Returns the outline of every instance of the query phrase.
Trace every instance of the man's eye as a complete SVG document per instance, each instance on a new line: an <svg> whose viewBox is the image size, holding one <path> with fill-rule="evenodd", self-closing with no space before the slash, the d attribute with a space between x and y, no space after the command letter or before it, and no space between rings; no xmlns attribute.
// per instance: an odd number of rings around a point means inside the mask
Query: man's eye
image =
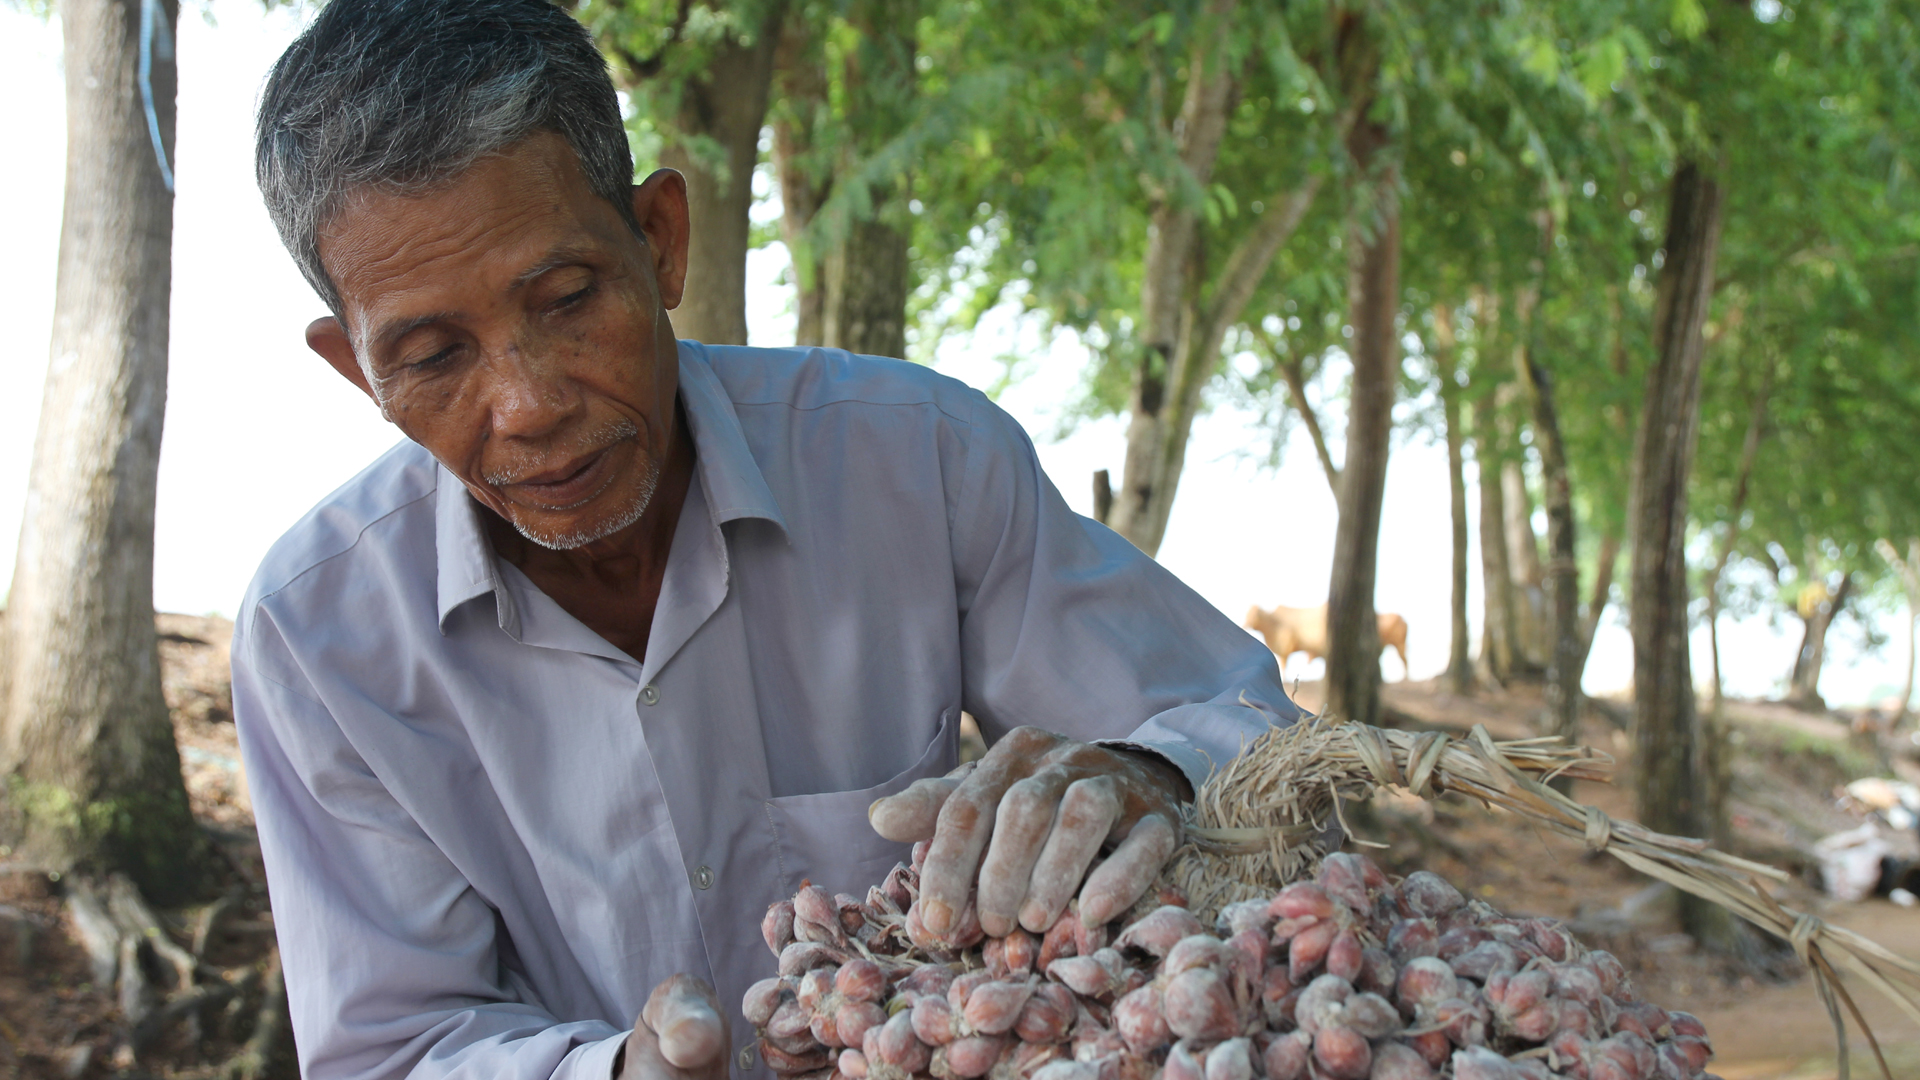
<svg viewBox="0 0 1920 1080"><path fill-rule="evenodd" d="M410 371L428 371L440 366L452 358L458 346L449 346L421 360L410 362L406 366Z"/></svg>
<svg viewBox="0 0 1920 1080"><path fill-rule="evenodd" d="M550 310L557 311L563 310L576 305L590 296L597 290L595 285L589 284L583 288L561 297L550 305Z"/></svg>

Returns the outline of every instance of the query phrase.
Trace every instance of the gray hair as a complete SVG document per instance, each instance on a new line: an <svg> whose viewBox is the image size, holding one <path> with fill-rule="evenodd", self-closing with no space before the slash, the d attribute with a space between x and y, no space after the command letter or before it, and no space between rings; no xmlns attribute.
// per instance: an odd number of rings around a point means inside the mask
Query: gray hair
<svg viewBox="0 0 1920 1080"><path fill-rule="evenodd" d="M337 316L342 300L320 261L317 235L360 188L419 195L453 179L481 159L538 132L556 132L572 147L592 191L609 201L636 232L630 203L633 163L618 102L603 59L583 25L546 0L332 0L275 64L262 95L256 130L256 173L270 216L303 275Z"/></svg>

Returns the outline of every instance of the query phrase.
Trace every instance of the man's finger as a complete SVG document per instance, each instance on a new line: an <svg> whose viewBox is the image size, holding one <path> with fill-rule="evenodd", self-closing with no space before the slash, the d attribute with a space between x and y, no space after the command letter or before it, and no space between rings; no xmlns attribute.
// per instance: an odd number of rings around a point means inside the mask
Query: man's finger
<svg viewBox="0 0 1920 1080"><path fill-rule="evenodd" d="M1050 832L1029 877L1027 896L1019 911L1020 924L1030 932L1043 933L1059 916L1122 812L1121 801L1110 776L1078 780L1066 788Z"/></svg>
<svg viewBox="0 0 1920 1080"><path fill-rule="evenodd" d="M727 1052L727 1033L715 992L705 981L693 976L682 974L670 977L655 988L642 1011L641 1022L655 1035L661 1055L676 1068L691 1070L707 1067L723 1059Z"/></svg>
<svg viewBox="0 0 1920 1080"><path fill-rule="evenodd" d="M1012 730L999 740L973 771L948 798L938 814L936 829L921 874L920 918L923 926L936 937L951 933L966 903L982 856L991 837L999 802L1012 783L1033 771L1034 764L1061 741L1061 737L1028 726Z"/></svg>
<svg viewBox="0 0 1920 1080"><path fill-rule="evenodd" d="M1168 819L1158 814L1149 814L1137 821L1121 844L1088 878L1080 898L1081 918L1090 926L1105 923L1135 903L1154 882L1178 844L1178 832Z"/></svg>
<svg viewBox="0 0 1920 1080"><path fill-rule="evenodd" d="M1014 928L1016 917L1028 892L1032 872L1055 821L1062 791L1067 787L1067 778L1056 771L1045 771L1013 783L1004 794L997 809L991 841L980 871L976 905L982 928L989 936L1003 937Z"/></svg>
<svg viewBox="0 0 1920 1080"><path fill-rule="evenodd" d="M869 809L869 821L877 833L888 840L910 843L928 839L934 835L939 813L946 800L961 783L959 778L941 777L916 781L903 791L891 796L877 800Z"/></svg>

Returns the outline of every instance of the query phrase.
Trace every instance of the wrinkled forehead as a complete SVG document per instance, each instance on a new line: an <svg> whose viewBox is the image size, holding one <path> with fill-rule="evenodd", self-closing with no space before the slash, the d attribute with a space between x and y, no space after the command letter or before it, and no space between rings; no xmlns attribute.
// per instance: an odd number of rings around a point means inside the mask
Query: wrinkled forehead
<svg viewBox="0 0 1920 1080"><path fill-rule="evenodd" d="M452 178L418 191L367 186L348 193L318 234L318 247L324 265L339 294L350 329L358 338L368 317L397 302L437 292L454 293L487 285L506 285L558 248L575 249L616 244L627 231L616 212L590 189L571 149L557 136L539 135L484 158Z"/></svg>

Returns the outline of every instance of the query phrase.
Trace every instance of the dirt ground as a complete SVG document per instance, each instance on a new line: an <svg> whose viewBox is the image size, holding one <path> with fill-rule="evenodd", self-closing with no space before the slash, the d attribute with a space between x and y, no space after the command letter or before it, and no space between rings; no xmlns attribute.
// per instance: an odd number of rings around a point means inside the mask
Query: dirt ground
<svg viewBox="0 0 1920 1080"><path fill-rule="evenodd" d="M1770 971L1739 968L1703 953L1677 929L1670 898L1616 861L1492 811L1451 798L1432 803L1384 797L1350 819L1359 838L1387 846L1370 853L1397 874L1426 867L1509 912L1566 918L1582 939L1622 956L1647 1000L1702 1017L1718 1053L1711 1070L1727 1080L1826 1080L1837 1076L1832 1026L1790 953ZM244 1038L258 995L205 1017L207 1038L197 1047L179 1031L130 1060L111 988L96 986L54 884L42 874L0 872L0 1080L152 1076L176 1080L224 1075L217 1066ZM1877 758L1839 717L1806 715L1770 703L1727 704L1736 751L1732 818L1740 854L1781 865L1797 878L1777 892L1781 902L1859 932L1902 955L1920 957L1920 911L1881 901L1833 903L1816 891L1808 850L1815 839L1860 823L1836 804L1835 789L1854 777L1893 770L1920 781L1920 767ZM226 654L232 627L222 619L161 615L163 677L193 808L219 844L237 911L208 950L209 961L233 970L265 966L272 930L231 716ZM1529 737L1543 701L1529 689L1455 697L1431 683L1392 683L1384 691L1389 722L1464 731L1483 723L1496 738ZM1588 718L1584 742L1616 757L1615 784L1579 783L1573 795L1618 817L1631 817L1624 703L1598 702ZM1854 998L1875 1028L1895 1077L1920 1078L1920 1028L1868 988L1853 985ZM28 961L3 929L8 907L39 928ZM1864 1038L1851 1037L1854 1076L1876 1075ZM177 913L177 938L188 941L198 909ZM1303 683L1296 694L1308 708L1318 705L1319 687ZM283 1053L272 1075L290 1075Z"/></svg>

